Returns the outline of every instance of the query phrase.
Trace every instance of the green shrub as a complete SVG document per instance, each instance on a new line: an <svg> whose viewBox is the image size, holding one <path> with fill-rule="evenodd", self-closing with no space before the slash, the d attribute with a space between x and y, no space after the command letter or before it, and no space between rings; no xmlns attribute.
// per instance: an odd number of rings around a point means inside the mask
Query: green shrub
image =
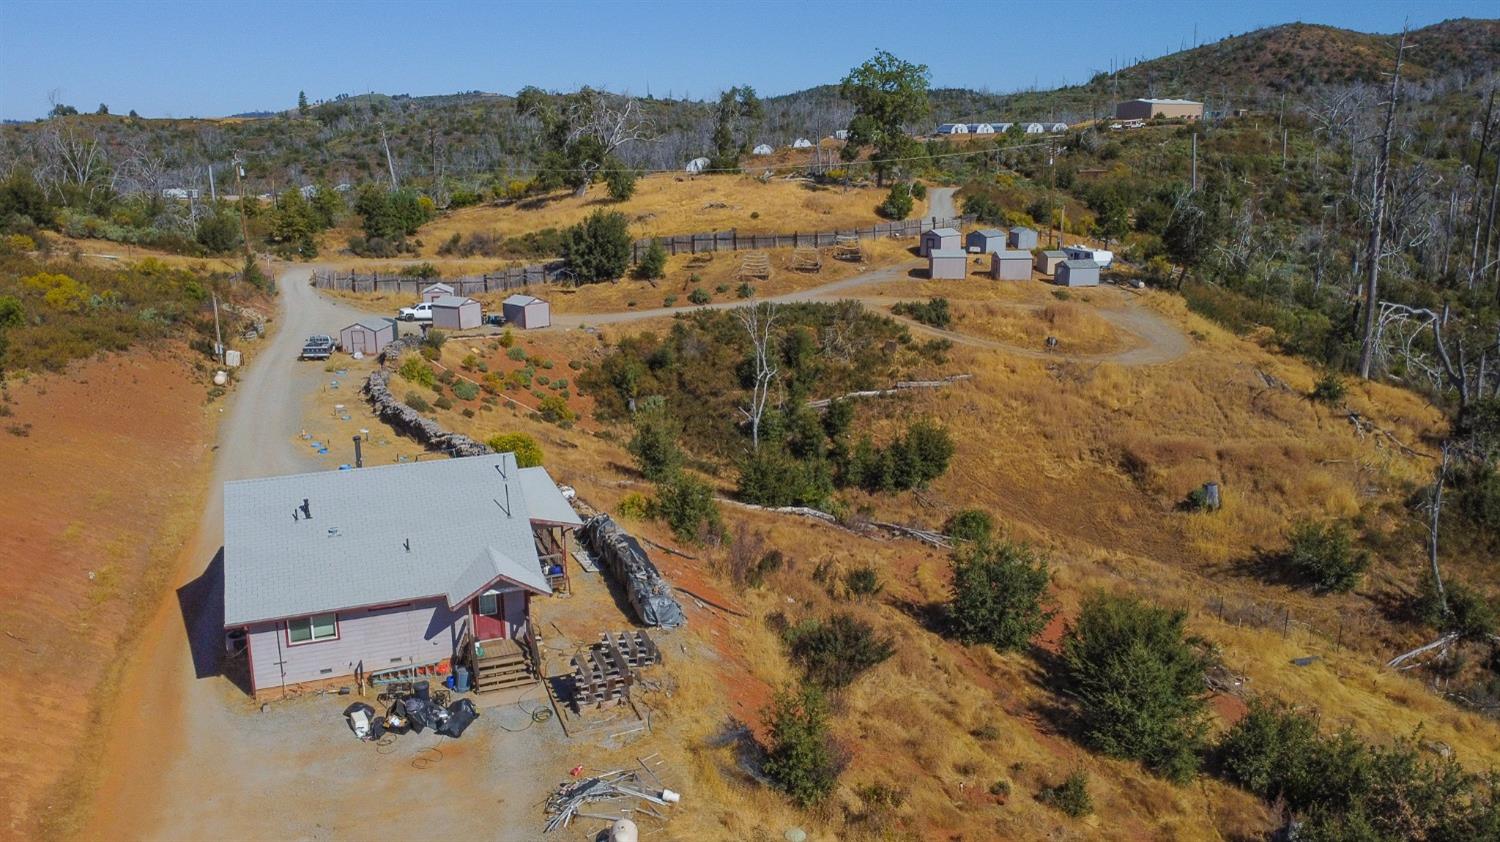
<svg viewBox="0 0 1500 842"><path fill-rule="evenodd" d="M562 424L574 422L577 418L577 414L568 406L566 399L559 395L541 395L539 405L539 413L546 422Z"/></svg>
<svg viewBox="0 0 1500 842"><path fill-rule="evenodd" d="M723 294L729 291L729 285L725 284L719 284L715 286L714 292L717 294Z"/></svg>
<svg viewBox="0 0 1500 842"><path fill-rule="evenodd" d="M638 278L645 280L658 279L664 277L667 260L667 252L658 241L653 240L636 267L635 273Z"/></svg>
<svg viewBox="0 0 1500 842"><path fill-rule="evenodd" d="M1283 799L1295 809L1304 809L1314 803L1316 790L1320 782L1310 778L1316 763L1316 755L1321 749L1316 721L1312 717L1298 713L1280 702L1252 699L1248 713L1223 735L1216 748L1220 771L1225 778L1252 793L1268 800Z"/></svg>
<svg viewBox="0 0 1500 842"><path fill-rule="evenodd" d="M1071 294L1068 290L1059 289L1051 291L1054 298L1060 301L1066 301L1071 299Z"/></svg>
<svg viewBox="0 0 1500 842"><path fill-rule="evenodd" d="M903 220L909 216L913 208L914 203L910 185L903 183L897 183L892 185L885 199L877 209L878 213L885 218L893 220Z"/></svg>
<svg viewBox="0 0 1500 842"><path fill-rule="evenodd" d="M701 287L694 287L689 294L688 299L690 303L700 306L710 303L711 297L708 292Z"/></svg>
<svg viewBox="0 0 1500 842"><path fill-rule="evenodd" d="M754 289L749 282L742 282L736 291L737 298L746 299L751 298L754 294Z"/></svg>
<svg viewBox="0 0 1500 842"><path fill-rule="evenodd" d="M634 170L619 164L615 164L606 170L605 179L610 198L617 202L623 202L632 197L636 189L637 175Z"/></svg>
<svg viewBox="0 0 1500 842"><path fill-rule="evenodd" d="M439 409L446 410L452 409L454 405L451 399L446 396L440 396L435 400L433 405Z"/></svg>
<svg viewBox="0 0 1500 842"><path fill-rule="evenodd" d="M515 337L512 329L507 327L504 330L496 341L497 341L500 347L509 349L513 347L515 342ZM524 351L521 357L524 358ZM518 359L516 356L511 359Z"/></svg>
<svg viewBox="0 0 1500 842"><path fill-rule="evenodd" d="M514 452L518 467L534 467L543 464L543 452L538 442L531 436L525 433L516 432L512 433L497 434L487 439L484 443L497 453Z"/></svg>
<svg viewBox="0 0 1500 842"><path fill-rule="evenodd" d="M409 382L431 388L437 388L437 379L434 371L421 356L414 354L408 354L403 356L397 370L399 375Z"/></svg>
<svg viewBox="0 0 1500 842"><path fill-rule="evenodd" d="M843 579L844 586L850 595L854 597L868 597L875 596L883 590L883 585L878 571L872 566L866 565L852 568L844 574Z"/></svg>
<svg viewBox="0 0 1500 842"><path fill-rule="evenodd" d="M470 401L477 399L479 395L479 387L473 383L465 380L458 380L452 386L453 395L461 400Z"/></svg>
<svg viewBox="0 0 1500 842"><path fill-rule="evenodd" d="M1092 800L1087 788L1087 777L1081 772L1074 772L1058 785L1043 789L1038 796L1038 800L1057 809L1073 818L1081 818L1092 813L1093 809Z"/></svg>
<svg viewBox="0 0 1500 842"><path fill-rule="evenodd" d="M674 294L669 294L663 298L663 307L669 308L675 306L678 297Z"/></svg>
<svg viewBox="0 0 1500 842"><path fill-rule="evenodd" d="M646 478L654 482L662 482L679 473L683 462L683 454L677 442L681 429L677 421L666 409L660 398L643 400L633 418L635 433L626 447L635 458L636 466Z"/></svg>
<svg viewBox="0 0 1500 842"><path fill-rule="evenodd" d="M430 412L432 408L430 404L418 393L413 391L406 394L404 401L405 405L418 412L425 413Z"/></svg>
<svg viewBox="0 0 1500 842"><path fill-rule="evenodd" d="M827 704L821 692L815 686L807 685L799 689L779 690L765 714L770 733L764 772L774 785L800 806L807 807L822 801L833 789L841 771L832 745L827 723Z"/></svg>
<svg viewBox="0 0 1500 842"><path fill-rule="evenodd" d="M985 643L1001 651L1021 649L1046 626L1055 612L1042 608L1042 599L1051 578L1046 561L1025 545L982 541L961 548L954 554L952 596L949 603L949 613L955 635L966 644Z"/></svg>
<svg viewBox="0 0 1500 842"><path fill-rule="evenodd" d="M1204 660L1184 639L1185 612L1157 608L1130 597L1096 593L1086 599L1079 616L1063 640L1064 673L1075 703L1083 737L1090 746L1108 755L1143 761L1147 767L1173 781L1184 782L1196 771L1204 738Z"/></svg>
<svg viewBox="0 0 1500 842"><path fill-rule="evenodd" d="M952 539L976 543L986 542L993 536L994 524L992 516L987 512L977 509L965 509L957 512L948 518L944 525L944 533Z"/></svg>
<svg viewBox="0 0 1500 842"><path fill-rule="evenodd" d="M514 361L524 361L527 357L526 350L522 347L518 346L514 346L509 348L506 354L508 358Z"/></svg>
<svg viewBox="0 0 1500 842"><path fill-rule="evenodd" d="M620 278L629 267L632 246L626 217L618 212L595 211L582 222L566 230L562 250L563 256L579 283L592 283Z"/></svg>
<svg viewBox="0 0 1500 842"><path fill-rule="evenodd" d="M951 324L951 314L948 299L940 297L934 297L924 303L920 302L899 302L891 307L894 314L907 316L921 323L938 328L948 328Z"/></svg>
<svg viewBox="0 0 1500 842"><path fill-rule="evenodd" d="M1341 402L1347 394L1347 387L1343 379L1336 372L1328 371L1316 383L1309 397L1313 400L1322 403L1332 405Z"/></svg>
<svg viewBox="0 0 1500 842"><path fill-rule="evenodd" d="M644 495L632 492L625 495L621 500L617 509L619 516L640 520L650 517L651 506L650 501Z"/></svg>
<svg viewBox="0 0 1500 842"><path fill-rule="evenodd" d="M807 679L826 690L835 690L849 685L863 672L888 659L895 651L890 639L878 637L871 626L846 614L837 614L825 621L810 620L788 629L785 636L793 660L802 665Z"/></svg>
<svg viewBox="0 0 1500 842"><path fill-rule="evenodd" d="M1495 634L1500 623L1495 606L1482 594L1451 578L1444 582L1444 599L1440 599L1433 578L1429 575L1424 578L1416 602L1416 613L1424 623L1443 632L1457 632L1464 640L1485 641Z"/></svg>
<svg viewBox="0 0 1500 842"><path fill-rule="evenodd" d="M797 458L778 445L769 443L749 454L741 464L737 492L743 501L766 506L800 506L821 507L832 493L833 484L829 466L826 460L817 457Z"/></svg>
<svg viewBox="0 0 1500 842"><path fill-rule="evenodd" d="M723 533L722 518L711 487L701 480L683 473L678 473L659 485L652 506L652 514L664 521L679 539L700 543L716 542Z"/></svg>
<svg viewBox="0 0 1500 842"><path fill-rule="evenodd" d="M1284 558L1293 570L1319 591L1347 592L1356 586L1362 573L1369 565L1369 554L1353 550L1352 532L1346 523L1335 521L1323 525L1307 519L1294 524L1289 534L1289 546Z"/></svg>

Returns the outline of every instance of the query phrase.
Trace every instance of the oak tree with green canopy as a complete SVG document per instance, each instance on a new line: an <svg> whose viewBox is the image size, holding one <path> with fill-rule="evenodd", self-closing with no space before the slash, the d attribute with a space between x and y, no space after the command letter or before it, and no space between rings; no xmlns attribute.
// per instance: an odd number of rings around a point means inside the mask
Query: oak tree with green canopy
<svg viewBox="0 0 1500 842"><path fill-rule="evenodd" d="M863 64L853 69L841 82L840 95L855 104L855 114L848 127L849 135L841 157L852 162L867 147L873 147L871 160L879 186L884 186L885 179L896 170L898 160L912 155L917 145L907 132L905 125L929 115L931 108L929 97L930 74L927 66L904 61L883 49Z"/></svg>

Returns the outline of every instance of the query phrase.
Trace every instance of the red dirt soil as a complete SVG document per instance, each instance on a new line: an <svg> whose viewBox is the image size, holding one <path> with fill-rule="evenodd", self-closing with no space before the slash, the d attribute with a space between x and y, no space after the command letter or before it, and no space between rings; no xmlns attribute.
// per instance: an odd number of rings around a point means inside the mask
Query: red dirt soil
<svg viewBox="0 0 1500 842"><path fill-rule="evenodd" d="M142 605L160 588L163 561L171 559L179 530L193 522L199 507L192 498L205 477L212 408L205 405L206 387L176 353L161 351L115 355L75 365L65 373L9 382L6 427L29 425L29 435L0 435L0 664L0 698L36 700L26 705L29 724L0 757L0 785L6 792L0 838L35 838L74 793L62 780L83 760L97 688L108 679L116 651Z"/></svg>

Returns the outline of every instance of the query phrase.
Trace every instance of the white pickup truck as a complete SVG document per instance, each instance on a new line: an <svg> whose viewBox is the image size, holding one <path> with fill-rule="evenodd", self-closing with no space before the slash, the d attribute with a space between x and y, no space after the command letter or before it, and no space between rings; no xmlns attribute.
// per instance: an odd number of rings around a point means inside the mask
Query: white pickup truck
<svg viewBox="0 0 1500 842"><path fill-rule="evenodd" d="M398 313L398 318L405 321L430 321L432 318L432 302L424 302L414 306L401 308Z"/></svg>

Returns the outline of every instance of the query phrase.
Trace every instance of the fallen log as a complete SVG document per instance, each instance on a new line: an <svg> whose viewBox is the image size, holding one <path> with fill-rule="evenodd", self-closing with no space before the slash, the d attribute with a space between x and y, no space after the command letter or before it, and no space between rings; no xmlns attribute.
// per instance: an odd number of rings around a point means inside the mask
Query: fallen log
<svg viewBox="0 0 1500 842"><path fill-rule="evenodd" d="M825 408L835 401L856 398L864 398L885 396L900 393L907 390L916 389L944 387L963 380L972 379L973 374L957 374L938 380L914 381L899 381L890 388L878 390L866 390L850 392L837 397L808 401L806 406L815 409L821 409Z"/></svg>
<svg viewBox="0 0 1500 842"><path fill-rule="evenodd" d="M1386 666L1390 668L1405 669L1399 665L1414 657L1435 649L1445 649L1457 641L1460 636L1457 632L1450 632L1429 643L1397 656L1389 661Z"/></svg>

